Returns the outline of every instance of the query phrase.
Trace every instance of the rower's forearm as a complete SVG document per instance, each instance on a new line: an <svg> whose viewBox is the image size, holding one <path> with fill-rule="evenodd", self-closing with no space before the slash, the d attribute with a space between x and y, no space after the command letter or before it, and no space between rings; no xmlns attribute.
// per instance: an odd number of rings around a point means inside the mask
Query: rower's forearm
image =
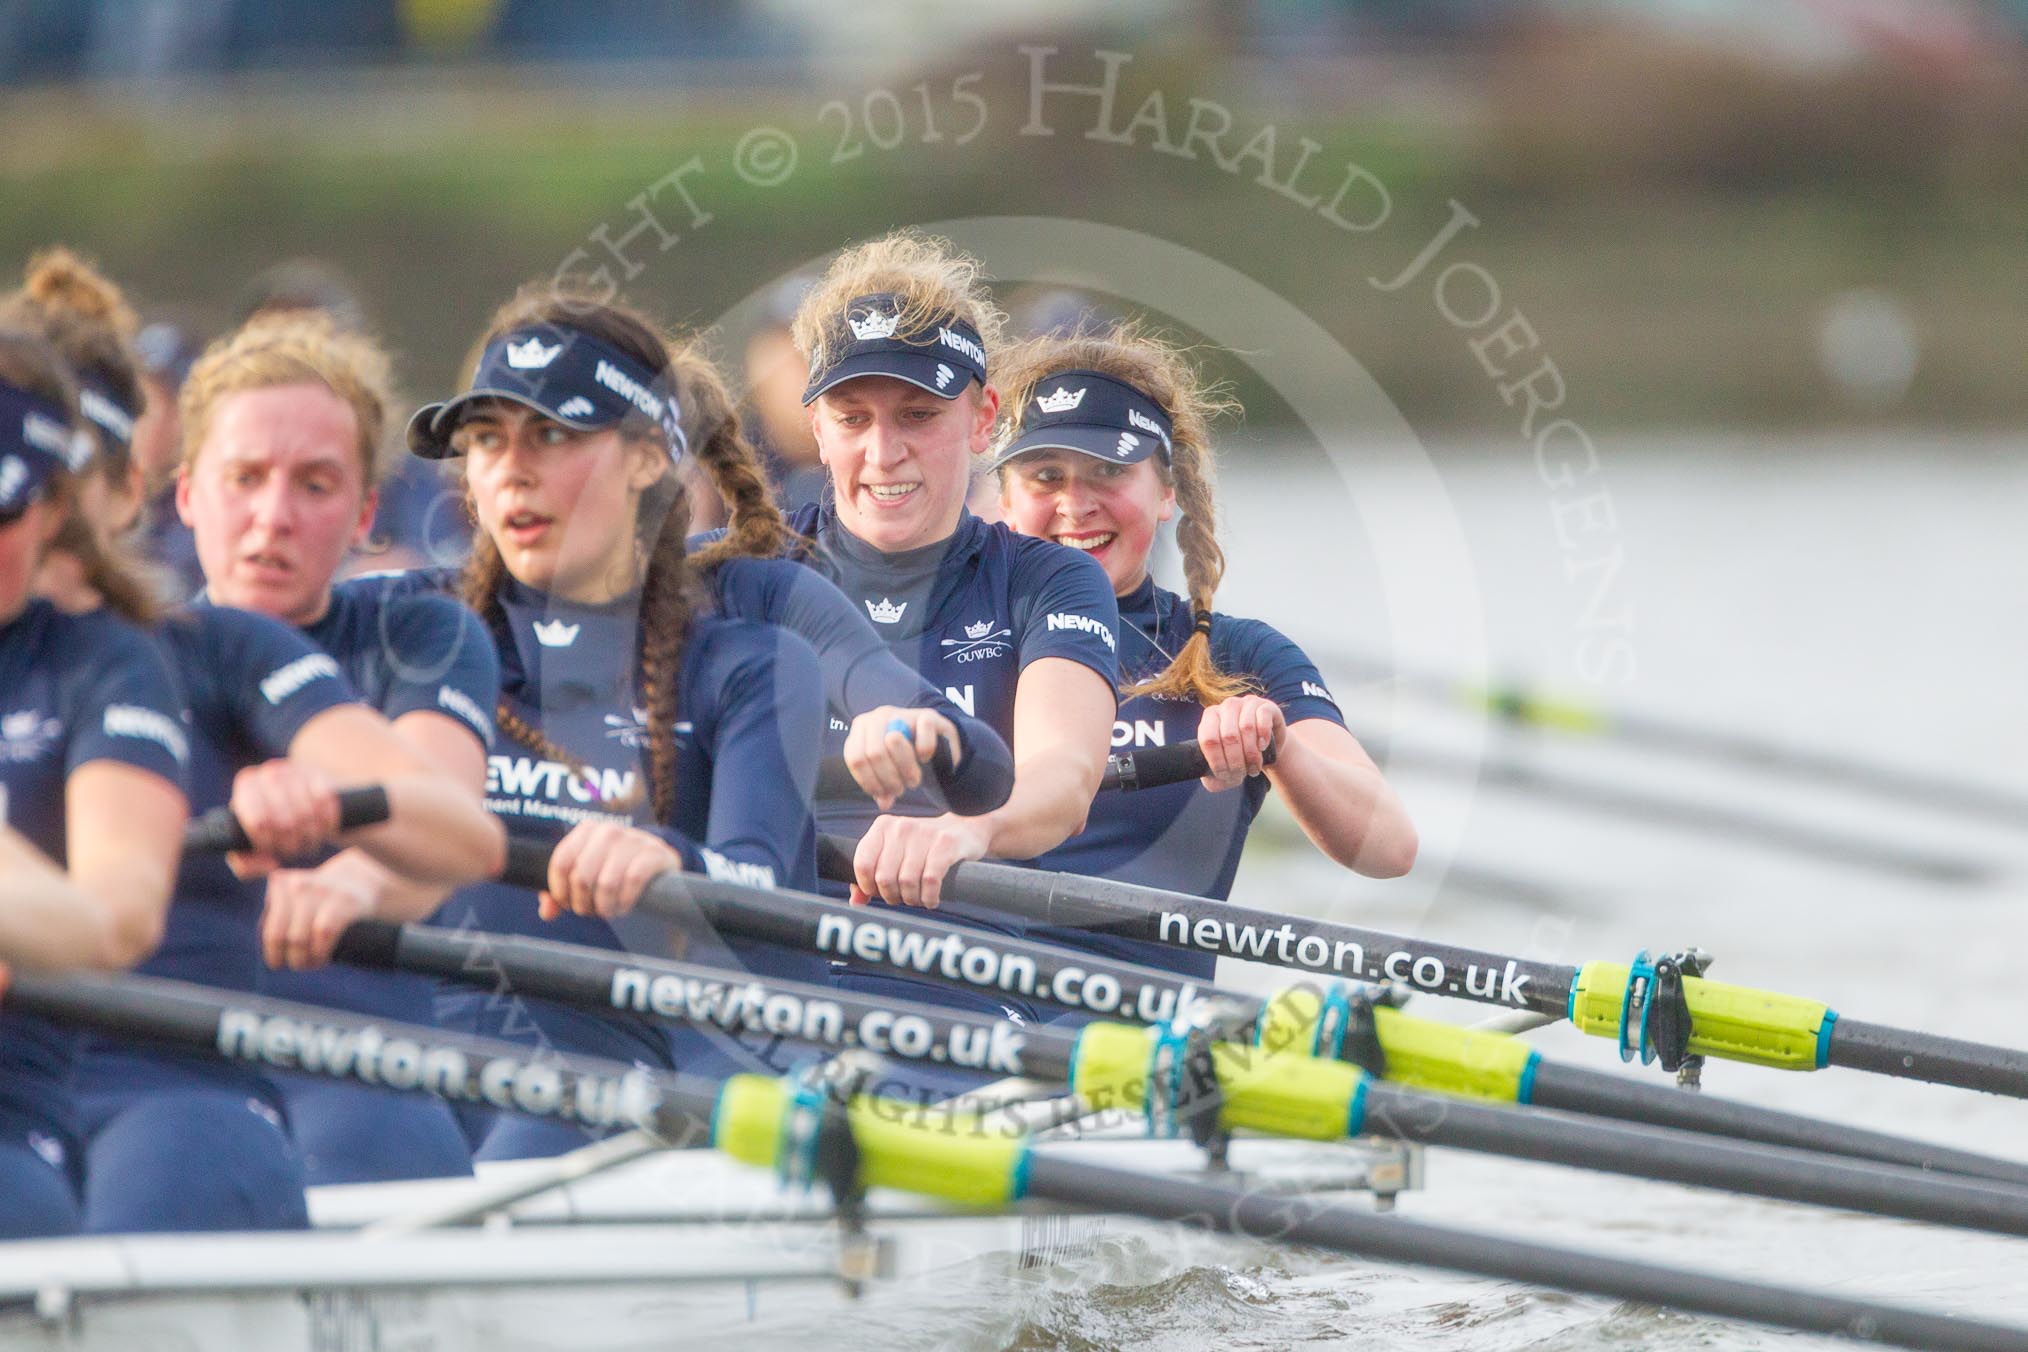
<svg viewBox="0 0 2028 1352"><path fill-rule="evenodd" d="M1400 877L1412 868L1418 851L1418 836L1402 802L1373 764L1344 761L1290 738L1267 774L1295 819L1315 845L1336 862L1370 878Z"/></svg>
<svg viewBox="0 0 2028 1352"><path fill-rule="evenodd" d="M44 855L12 831L0 827L0 959L26 966L53 969L80 967L111 969L123 966L124 950L110 912Z"/></svg>
<svg viewBox="0 0 2028 1352"><path fill-rule="evenodd" d="M387 869L417 883L457 885L498 875L505 862L505 835L502 823L485 811L482 802L470 790L437 773L390 776L385 782L390 810L388 822L350 834L348 839Z"/></svg>
<svg viewBox="0 0 2028 1352"><path fill-rule="evenodd" d="M1014 787L1005 805L981 818L990 832L989 856L1024 860L1048 851L1084 828L1103 767L1068 753L1051 753L1031 758L1017 766Z"/></svg>
<svg viewBox="0 0 2028 1352"><path fill-rule="evenodd" d="M417 922L427 919L454 889L453 885L430 882L420 882L392 871L361 849L353 848L342 852L322 867L329 867L342 861L372 877L376 890L373 918L395 924Z"/></svg>

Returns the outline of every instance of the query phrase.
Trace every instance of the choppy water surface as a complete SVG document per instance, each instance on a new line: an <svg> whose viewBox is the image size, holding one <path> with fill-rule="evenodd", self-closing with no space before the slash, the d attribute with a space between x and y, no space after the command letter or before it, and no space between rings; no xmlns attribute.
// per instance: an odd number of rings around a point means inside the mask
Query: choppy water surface
<svg viewBox="0 0 2028 1352"><path fill-rule="evenodd" d="M1590 489L1611 503L1579 510L1540 480L1522 447L1447 454L1439 465L1484 603L1480 627L1412 626L1422 661L1440 666L1488 653L1565 690L1632 707L2027 789L2028 576L2018 523L2028 502L2028 446L2012 443L1702 441L1612 449ZM1535 756L1545 766L1992 864L1994 877L1973 885L1936 883L1575 810L1442 778L1397 776L1424 833L1425 859L1409 881L1381 884L1349 879L1265 830L1241 875L1238 899L1569 962L1696 943L1718 956L1717 977L1815 996L1854 1018L2019 1045L2027 1039L2028 833L1692 760L1493 735L1420 699L1339 679L1348 712L1398 742ZM1261 1251L1252 1261L1072 1288L1068 1273L1001 1290L990 1302L932 1300L882 1331L883 1347L959 1344L1080 1350L1217 1348L1662 1349L1820 1346L1815 1340L1427 1271L1374 1268L1315 1254ZM1434 1153L1426 1191L1403 1198L1402 1215L1629 1256L2028 1322L2021 1242L1449 1153ZM1318 459L1270 475L1243 462L1227 457L1233 566L1225 606L1279 623L1308 646L1373 649L1402 624L1378 598L1417 595L1417 558L1376 558L1349 524L1355 486L1369 511L1393 509L1392 485L1350 480ZM1834 1070L1805 1076L1714 1064L1706 1086L1729 1096L2008 1156L2028 1156L2028 1104ZM1582 646L1609 604L1626 612L1633 678L1599 688L1579 680ZM1553 1057L1616 1068L1612 1047L1561 1027L1532 1036ZM1609 596L1600 597L1586 561L1620 549ZM1271 970L1228 969L1223 979L1258 989L1275 984ZM1611 511L1613 531L1578 529L1574 511ZM1451 861L1478 870L1471 888L1445 885ZM1470 1019L1472 1008L1422 1001L1419 1012Z"/></svg>

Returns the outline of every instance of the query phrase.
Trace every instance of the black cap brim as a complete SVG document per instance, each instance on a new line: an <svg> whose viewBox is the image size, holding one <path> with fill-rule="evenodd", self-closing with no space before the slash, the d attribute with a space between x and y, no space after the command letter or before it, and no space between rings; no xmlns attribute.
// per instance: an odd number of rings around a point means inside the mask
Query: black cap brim
<svg viewBox="0 0 2028 1352"><path fill-rule="evenodd" d="M1078 453L1112 464L1135 464L1147 459L1162 448L1159 437L1140 432L1129 432L1117 427L1058 423L1024 433L997 455L988 468L996 469L1027 453L1048 450L1064 450ZM1124 438L1133 437L1133 443L1122 446Z"/></svg>
<svg viewBox="0 0 2028 1352"><path fill-rule="evenodd" d="M493 388L479 388L462 393L451 399L423 406L410 418L406 432L407 445L412 454L429 459L455 458L458 453L452 446L450 438L460 421L460 414L474 402L482 400L499 400L518 404L562 425L581 431L595 431L614 424L610 421L585 420L565 417L547 404L522 392Z"/></svg>
<svg viewBox="0 0 2028 1352"><path fill-rule="evenodd" d="M806 406L837 385L865 376L884 376L901 380L947 400L956 399L974 378L974 373L964 365L948 361L933 353L906 351L864 352L847 357L828 369L806 389L802 401ZM940 384L938 379L940 371L950 373Z"/></svg>

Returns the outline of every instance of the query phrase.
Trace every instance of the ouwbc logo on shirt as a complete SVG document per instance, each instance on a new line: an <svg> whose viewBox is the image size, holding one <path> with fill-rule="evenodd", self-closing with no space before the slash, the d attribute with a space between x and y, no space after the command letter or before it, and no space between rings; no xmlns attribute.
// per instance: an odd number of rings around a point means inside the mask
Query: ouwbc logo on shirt
<svg viewBox="0 0 2028 1352"><path fill-rule="evenodd" d="M1011 629L1004 627L996 629L991 618L963 626L964 639L944 638L940 640L943 658L963 663L982 660L1002 655L1011 648Z"/></svg>
<svg viewBox="0 0 2028 1352"><path fill-rule="evenodd" d="M55 717L46 717L34 710L21 710L0 717L0 760L12 763L26 763L40 758L62 732L63 723Z"/></svg>

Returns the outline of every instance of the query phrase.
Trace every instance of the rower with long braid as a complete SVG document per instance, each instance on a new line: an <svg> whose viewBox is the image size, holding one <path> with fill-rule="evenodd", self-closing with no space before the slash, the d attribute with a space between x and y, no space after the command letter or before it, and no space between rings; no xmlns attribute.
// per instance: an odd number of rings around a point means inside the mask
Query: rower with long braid
<svg viewBox="0 0 2028 1352"><path fill-rule="evenodd" d="M1417 845L1414 827L1374 763L1347 728L1316 667L1296 644L1266 623L1213 611L1225 561L1217 539L1210 423L1223 408L1179 349L1128 324L1100 332L1036 339L1009 352L1000 367L1007 408L996 465L1006 522L1020 534L1072 547L1101 564L1119 600L1123 699L1113 733L1114 745L1198 741L1211 771L1199 781L1097 797L1085 830L1038 859L1039 866L1222 899L1230 893L1247 832L1272 786L1314 844L1333 860L1368 876L1395 877L1412 866ZM1215 958L1117 938L1094 939L1116 955L1210 979ZM1188 591L1184 596L1155 585L1148 563L1159 525L1174 518Z"/></svg>

